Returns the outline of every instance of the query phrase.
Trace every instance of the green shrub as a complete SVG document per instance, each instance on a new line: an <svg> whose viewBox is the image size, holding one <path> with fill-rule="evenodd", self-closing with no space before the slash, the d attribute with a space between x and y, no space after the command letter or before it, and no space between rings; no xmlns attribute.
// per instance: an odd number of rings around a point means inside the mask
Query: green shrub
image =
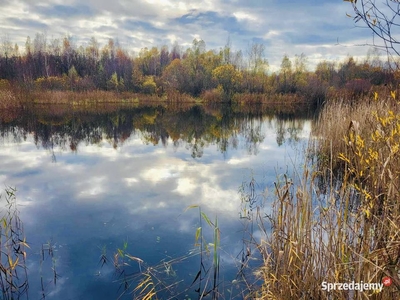
<svg viewBox="0 0 400 300"><path fill-rule="evenodd" d="M142 92L146 94L151 94L149 95L155 94L157 90L157 86L152 76L148 76L144 82L142 86Z"/></svg>

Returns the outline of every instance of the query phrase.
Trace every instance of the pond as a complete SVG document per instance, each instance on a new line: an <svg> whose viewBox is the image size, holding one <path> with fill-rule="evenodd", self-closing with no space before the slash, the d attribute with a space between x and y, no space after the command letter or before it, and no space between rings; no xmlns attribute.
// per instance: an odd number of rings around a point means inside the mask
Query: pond
<svg viewBox="0 0 400 300"><path fill-rule="evenodd" d="M243 290L249 289L243 283L246 275L249 285L257 284L251 273L261 264L253 245L249 242L251 235L258 241L263 235L252 222L244 217L248 212L239 192L242 185L245 195L253 178L257 182L254 186L257 194L266 196L255 199L264 207L263 214L268 214L270 201L273 197L273 183L277 177L302 164L302 157L310 133L311 121L307 113L294 108L290 112L260 106L251 108L224 106L151 104L121 107L106 106L85 108L47 107L36 106L28 111L2 111L0 115L0 181L3 192L7 185L16 188L17 207L28 245L26 263L30 299L118 299L131 299L139 296L141 289L135 289L140 282L148 283L151 279L160 299L199 299L199 293L210 291L215 280L222 299L241 299ZM219 237L217 279L213 277L215 233ZM2 211L7 210L2 196Z"/></svg>

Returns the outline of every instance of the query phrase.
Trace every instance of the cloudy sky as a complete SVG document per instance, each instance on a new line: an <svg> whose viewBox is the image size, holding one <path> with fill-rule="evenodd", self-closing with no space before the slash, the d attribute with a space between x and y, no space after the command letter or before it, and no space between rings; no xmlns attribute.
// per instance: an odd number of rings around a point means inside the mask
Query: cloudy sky
<svg viewBox="0 0 400 300"><path fill-rule="evenodd" d="M352 8L349 3L339 0L249 0L245 1L233 0L180 1L176 0L91 0L85 1L67 0L34 1L30 0L0 0L0 32L2 39L8 37L13 43L17 42L22 50L28 34L32 40L37 33L46 33L48 39L59 38L70 34L78 45L85 45L91 37L95 36L102 46L110 38L117 39L125 49L136 52L145 47L171 45L176 41L185 48L189 46L194 38L200 38L205 41L208 49L219 49L225 45L229 37L233 48L245 52L253 42L265 44L265 55L273 69L278 68L284 54L291 56L302 53L306 54L311 68L319 59L341 59L349 55L366 55L368 47L356 46L371 41L371 33L366 29L356 28L352 19L346 16L346 12L351 14Z"/></svg>

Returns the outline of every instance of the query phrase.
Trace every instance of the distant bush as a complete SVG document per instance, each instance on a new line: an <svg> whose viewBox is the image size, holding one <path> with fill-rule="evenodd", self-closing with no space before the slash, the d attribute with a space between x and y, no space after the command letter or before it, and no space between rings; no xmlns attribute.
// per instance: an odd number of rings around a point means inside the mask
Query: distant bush
<svg viewBox="0 0 400 300"><path fill-rule="evenodd" d="M65 90L67 86L67 82L66 82L65 78L61 77L51 76L49 77L41 77L35 80L35 88L42 90Z"/></svg>
<svg viewBox="0 0 400 300"><path fill-rule="evenodd" d="M327 82L324 82L319 79L315 76L310 76L307 81L306 84L302 86L299 90L300 94L304 96L307 102L313 105L318 105L324 102L327 96L328 86Z"/></svg>
<svg viewBox="0 0 400 300"><path fill-rule="evenodd" d="M345 86L345 87L351 94L351 96L356 97L363 95L366 95L369 91L371 87L371 84L369 80L363 79L355 79L348 81Z"/></svg>
<svg viewBox="0 0 400 300"><path fill-rule="evenodd" d="M200 98L206 102L219 102L222 100L223 96L223 92L222 88L214 88L216 89L208 90L204 91L200 96Z"/></svg>
<svg viewBox="0 0 400 300"><path fill-rule="evenodd" d="M155 94L157 90L157 86L152 76L148 76L144 82L142 86L142 92L146 94Z"/></svg>
<svg viewBox="0 0 400 300"><path fill-rule="evenodd" d="M81 78L75 83L75 87L77 91L91 91L96 89L96 86L92 78L85 76L87 77Z"/></svg>

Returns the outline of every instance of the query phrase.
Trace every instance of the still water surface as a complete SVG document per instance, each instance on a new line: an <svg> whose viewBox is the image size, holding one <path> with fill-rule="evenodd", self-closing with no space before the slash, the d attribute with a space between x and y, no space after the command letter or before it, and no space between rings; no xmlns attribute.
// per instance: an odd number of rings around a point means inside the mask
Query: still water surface
<svg viewBox="0 0 400 300"><path fill-rule="evenodd" d="M274 113L261 108L245 111L228 107L169 107L153 105L128 108L101 108L96 111L72 111L59 108L37 108L29 112L3 112L1 116L0 160L0 182L2 187L12 186L17 188L17 202L29 246L27 261L30 299L49 299L116 299L128 287L127 294L122 299L135 298L131 293L144 271L151 269L155 279L170 288L159 293L162 299L197 299L198 283L190 287L200 268L200 255L196 255L195 234L200 224L198 208L186 210L190 205L198 205L213 222L217 216L220 229L220 261L219 290L225 294L225 298L241 299L239 282L238 272L246 245L245 221L239 217L242 207L238 187L255 177L257 192L268 191L265 213L269 211L268 202L273 196L273 183L278 175L301 165L303 151L310 133L311 121L304 115ZM139 259L124 259L128 264L118 271L114 266L115 254L125 245L124 253ZM213 230L203 221L203 233L208 244L213 242ZM53 261L46 251L45 261L41 263L42 249L48 249L49 244L53 250ZM212 265L212 245L211 256L203 255L205 271ZM259 240L263 235L254 227L252 233ZM250 260L248 265L254 269L260 262L256 260ZM53 262L58 278L54 284Z"/></svg>

